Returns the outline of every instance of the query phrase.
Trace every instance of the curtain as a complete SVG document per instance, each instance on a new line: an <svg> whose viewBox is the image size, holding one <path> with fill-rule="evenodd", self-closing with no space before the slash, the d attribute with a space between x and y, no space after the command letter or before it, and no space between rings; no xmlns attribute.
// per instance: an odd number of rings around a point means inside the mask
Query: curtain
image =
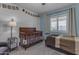
<svg viewBox="0 0 79 59"><path fill-rule="evenodd" d="M76 21L75 12L75 8L70 8L69 11L69 26L68 27L69 31L68 32L69 36L77 36L76 27Z"/></svg>

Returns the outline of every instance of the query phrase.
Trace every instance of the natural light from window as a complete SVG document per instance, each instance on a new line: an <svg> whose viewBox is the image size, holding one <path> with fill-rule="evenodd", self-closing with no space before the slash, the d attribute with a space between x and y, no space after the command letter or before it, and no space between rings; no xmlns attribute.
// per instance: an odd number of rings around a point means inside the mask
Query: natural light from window
<svg viewBox="0 0 79 59"><path fill-rule="evenodd" d="M66 31L66 18L68 17L64 16L60 16L62 17L58 17L58 30L61 31Z"/></svg>
<svg viewBox="0 0 79 59"><path fill-rule="evenodd" d="M57 31L57 19L55 18L51 18L51 31Z"/></svg>
<svg viewBox="0 0 79 59"><path fill-rule="evenodd" d="M50 29L52 32L56 31L63 32L61 31L66 32L67 30L67 15L63 14L64 15L60 15L55 17L51 17L50 22Z"/></svg>

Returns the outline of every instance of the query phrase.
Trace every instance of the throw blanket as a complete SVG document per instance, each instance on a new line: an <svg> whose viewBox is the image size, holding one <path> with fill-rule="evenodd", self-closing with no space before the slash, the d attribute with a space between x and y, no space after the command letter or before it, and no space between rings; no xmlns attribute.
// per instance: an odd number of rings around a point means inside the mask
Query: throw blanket
<svg viewBox="0 0 79 59"><path fill-rule="evenodd" d="M60 38L64 36L62 35L58 36L57 36L55 40L55 46L56 48L60 48Z"/></svg>
<svg viewBox="0 0 79 59"><path fill-rule="evenodd" d="M57 36L59 37L56 37L55 42L55 46L56 48L60 48L60 40L61 36Z"/></svg>

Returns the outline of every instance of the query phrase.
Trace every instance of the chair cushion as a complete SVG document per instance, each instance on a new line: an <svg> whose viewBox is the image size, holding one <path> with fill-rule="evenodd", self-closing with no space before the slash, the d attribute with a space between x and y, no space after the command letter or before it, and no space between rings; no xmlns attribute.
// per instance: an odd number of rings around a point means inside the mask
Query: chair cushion
<svg viewBox="0 0 79 59"><path fill-rule="evenodd" d="M3 54L8 48L9 47L0 47L0 54Z"/></svg>

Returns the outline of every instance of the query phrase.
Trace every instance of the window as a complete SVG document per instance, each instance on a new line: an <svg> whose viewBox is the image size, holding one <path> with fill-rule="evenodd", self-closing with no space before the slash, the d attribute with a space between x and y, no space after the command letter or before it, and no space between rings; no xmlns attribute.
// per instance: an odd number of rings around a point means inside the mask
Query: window
<svg viewBox="0 0 79 59"><path fill-rule="evenodd" d="M66 20L67 22L66 18L68 17L64 16L60 16L59 18L58 16L58 30L61 31L66 31Z"/></svg>
<svg viewBox="0 0 79 59"><path fill-rule="evenodd" d="M61 14L63 15L59 15L55 17L51 17L50 22L50 29L52 32L57 31L55 32L59 31L57 32L63 32L61 31L66 32L67 30L67 14Z"/></svg>
<svg viewBox="0 0 79 59"><path fill-rule="evenodd" d="M51 31L57 31L57 19L55 18L51 18Z"/></svg>

